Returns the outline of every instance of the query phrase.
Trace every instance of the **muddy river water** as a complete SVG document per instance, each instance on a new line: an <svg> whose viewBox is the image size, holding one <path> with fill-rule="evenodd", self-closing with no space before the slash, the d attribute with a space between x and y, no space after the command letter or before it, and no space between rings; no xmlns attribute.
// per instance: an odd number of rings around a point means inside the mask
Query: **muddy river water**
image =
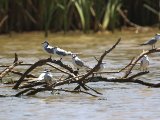
<svg viewBox="0 0 160 120"><path fill-rule="evenodd" d="M0 120L71 120L140 120L160 120L160 88L150 88L138 84L128 83L111 83L99 82L97 83L89 83L88 85L104 94L98 97L94 97L87 95L81 94L61 93L57 95L52 95L47 92L43 92L34 96L10 97L0 98ZM138 44L142 43L152 37L157 31L152 31L154 32L140 33L137 34L133 32L117 32L113 34L103 34L105 33L93 34L69 33L65 35L62 33L50 34L48 40L51 45L58 46L64 49L76 52L77 53L81 53L80 58L84 60L89 66L93 66L97 63L93 56L99 57L104 51L108 49L116 42L119 37L123 38L122 39L121 43L110 53L105 57L104 61L107 63L104 71L118 70L128 64L130 60L134 57L139 55L144 49L146 50L151 48L151 46L141 47ZM45 40L43 33L39 32L35 32L31 33L13 34L11 36L7 35L0 35L0 65L9 65L13 62L14 58L14 53L17 53L19 55L19 59L26 63L33 63L43 58L47 58L49 55L45 53L42 49L41 43ZM151 82L156 83L160 82L160 53L158 53L149 55L150 61L150 65L149 67L150 73L146 75L140 77L140 79ZM17 93L17 91L5 86L4 84L0 84L0 94L7 94L11 95ZM9 79L18 79L18 77L11 74L9 74L2 80ZM70 64L72 67L71 58L69 57L62 59L66 64ZM24 72L28 67L18 67L16 68ZM56 77L62 76L57 72L56 72L52 75ZM63 86L71 89L75 87L75 84L70 86ZM134 71L137 72L139 71L139 66L137 65ZM34 71L34 74L38 76L40 74L38 71ZM116 77L119 75L108 75L111 77ZM160 47L160 42L155 46ZM55 56L55 60L59 58ZM103 75L101 76L107 77L107 75ZM0 68L1 71L5 68Z"/></svg>

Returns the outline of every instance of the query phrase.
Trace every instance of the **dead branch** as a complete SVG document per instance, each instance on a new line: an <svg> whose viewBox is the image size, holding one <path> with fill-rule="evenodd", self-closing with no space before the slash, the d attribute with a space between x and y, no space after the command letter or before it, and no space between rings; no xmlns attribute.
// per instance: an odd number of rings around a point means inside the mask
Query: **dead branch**
<svg viewBox="0 0 160 120"><path fill-rule="evenodd" d="M80 91L71 90L61 89L55 89L53 90L62 91L74 93L84 93L90 95L94 97L99 97L88 92L80 90Z"/></svg>
<svg viewBox="0 0 160 120"><path fill-rule="evenodd" d="M26 93L31 90L34 90L34 88L28 88L20 92L13 96L18 97L24 94L25 93Z"/></svg>
<svg viewBox="0 0 160 120"><path fill-rule="evenodd" d="M72 73L67 72L55 66L48 63L46 64L48 65L63 73L64 73L73 77L74 77L76 76Z"/></svg>
<svg viewBox="0 0 160 120"><path fill-rule="evenodd" d="M43 88L31 89L31 91L30 92L26 91L29 92L25 95L34 95L38 93L38 92L47 91L61 91L73 93L84 93L90 95L94 97L99 97L97 96L85 91L79 91L73 90L59 89L53 89L50 87L46 87L48 88Z"/></svg>
<svg viewBox="0 0 160 120"><path fill-rule="evenodd" d="M90 87L85 84L86 87L91 90L98 94L102 95L103 94Z"/></svg>
<svg viewBox="0 0 160 120"><path fill-rule="evenodd" d="M134 58L131 63L128 67L128 70L127 70L125 75L122 77L126 78L128 77L128 74L129 76L131 72L134 67L141 58L145 55L157 52L160 52L160 48L155 48L157 49L152 49L141 53L139 56Z"/></svg>
<svg viewBox="0 0 160 120"><path fill-rule="evenodd" d="M25 84L19 87L20 89L27 88L35 87L45 85L46 83L45 82L37 81L38 82L28 83L30 84Z"/></svg>
<svg viewBox="0 0 160 120"><path fill-rule="evenodd" d="M22 63L17 66L30 66L34 64L30 64ZM9 67L9 65L0 65L0 67Z"/></svg>
<svg viewBox="0 0 160 120"><path fill-rule="evenodd" d="M86 83L91 82L114 82L123 83L127 82L140 84L143 85L150 87L154 87L156 88L160 87L160 83L156 84L142 81L143 80L135 79L138 77L150 73L148 72L140 72L135 74L131 73L134 67L137 63L145 54L149 54L157 52L160 52L160 48L155 49L144 52L139 55L139 56L132 59L129 64L117 71L96 72L96 70L101 64L105 56L109 53L120 43L121 39L116 40L118 41L108 50L105 50L103 54L101 55L99 59L95 58L98 62L91 70L86 73L82 75L77 75L75 71L68 65L66 65L59 60L54 60L50 58L46 59L43 59L38 61L33 64L23 64L24 65L32 65L23 73L22 73L12 69L17 65L14 65L15 63L19 62L17 54L15 54L15 60L12 66L8 66L2 73L8 69L10 69L8 71L21 76L14 86L13 89L17 89L19 88L23 90L21 91L15 95L17 97L23 95L34 95L38 93L38 92L47 91L52 91L54 90L67 92L74 93L82 93L87 94L93 96L97 96L88 92L80 90L77 90L81 87L82 87L86 90L90 90L95 93L98 94L102 95L102 93L101 93L87 85L86 84ZM68 75L68 76L63 78L63 80L61 76L56 82L49 84L45 82L36 80L31 82L25 81L25 78L28 77L36 78L37 77L31 74L30 74L33 70L40 66L44 66L42 65L48 65L53 68L64 74ZM124 71L125 69L126 73L122 78L111 78L113 79L92 76L92 74L101 73L119 73L123 71ZM73 84L71 83L75 83L79 84L74 90L56 89L55 88L56 86L60 86L66 84ZM60 67L56 67L54 64L58 65ZM20 62L19 65L22 65ZM58 68L61 67L63 68Z"/></svg>
<svg viewBox="0 0 160 120"><path fill-rule="evenodd" d="M14 74L18 74L16 75L22 76L24 74L15 70L11 70L11 72ZM27 76L26 74L26 78L38 78L36 76L32 74L28 74Z"/></svg>
<svg viewBox="0 0 160 120"><path fill-rule="evenodd" d="M33 70L37 67L40 66L44 65L45 64L47 63L45 62L49 62L53 60L50 58L46 59L44 59L40 60L32 65L29 69L27 69L25 73L22 75L13 88L14 89L18 89L19 86L23 81L26 76L27 75Z"/></svg>
<svg viewBox="0 0 160 120"><path fill-rule="evenodd" d="M138 77L149 73L149 71L145 71L147 72L140 72L136 74L129 77L127 78L130 79L135 79L133 78Z"/></svg>
<svg viewBox="0 0 160 120"><path fill-rule="evenodd" d="M0 80L2 80L2 78L6 75L12 70L13 70L14 67L22 63L22 61L18 61L18 56L15 52L15 59L13 63L13 65L11 65L4 70L0 73Z"/></svg>
<svg viewBox="0 0 160 120"><path fill-rule="evenodd" d="M109 48L111 49L105 51L101 56L97 64L98 65L94 65L96 66L88 72L88 73L78 80L79 81L84 81L85 79L86 78L92 74L93 74L94 71L99 67L102 62L103 58L117 46L121 40L121 38L119 38L117 42L111 47L113 48Z"/></svg>

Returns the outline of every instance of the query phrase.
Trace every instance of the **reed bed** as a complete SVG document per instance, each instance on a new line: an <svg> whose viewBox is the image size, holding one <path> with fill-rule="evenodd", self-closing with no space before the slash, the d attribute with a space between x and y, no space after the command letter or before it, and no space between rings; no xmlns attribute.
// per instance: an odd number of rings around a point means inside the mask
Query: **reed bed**
<svg viewBox="0 0 160 120"><path fill-rule="evenodd" d="M25 31L41 30L45 31L45 35L47 36L49 31L55 32L62 31L66 32L70 30L82 30L83 32L94 31L114 30L115 29L124 26L124 21L116 9L121 9L127 17L132 22L142 26L149 26L154 25L160 23L160 5L159 0L0 0L0 33L8 33L12 31L20 32Z"/></svg>

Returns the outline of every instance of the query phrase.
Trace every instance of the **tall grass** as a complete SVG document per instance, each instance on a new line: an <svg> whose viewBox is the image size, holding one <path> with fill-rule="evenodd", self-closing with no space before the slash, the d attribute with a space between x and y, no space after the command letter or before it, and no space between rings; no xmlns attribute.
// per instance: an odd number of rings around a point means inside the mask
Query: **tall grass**
<svg viewBox="0 0 160 120"><path fill-rule="evenodd" d="M95 31L108 30L113 30L123 25L122 19L117 11L117 8L121 8L123 10L128 10L127 15L130 20L135 23L141 25L153 25L160 22L160 17L159 19L160 14L159 1L155 0L151 1L152 0L0 0L0 33L7 33L11 31L15 31L19 32L24 31L41 30L45 30L45 36L48 36L48 31L52 31L54 32L58 31L62 31L66 32L70 30L81 30L87 32L91 30Z"/></svg>
<svg viewBox="0 0 160 120"><path fill-rule="evenodd" d="M109 0L107 5L105 11L104 17L102 23L102 29L105 30L109 27L112 31L116 26L118 18L118 15L117 10L121 5L121 4L120 0Z"/></svg>

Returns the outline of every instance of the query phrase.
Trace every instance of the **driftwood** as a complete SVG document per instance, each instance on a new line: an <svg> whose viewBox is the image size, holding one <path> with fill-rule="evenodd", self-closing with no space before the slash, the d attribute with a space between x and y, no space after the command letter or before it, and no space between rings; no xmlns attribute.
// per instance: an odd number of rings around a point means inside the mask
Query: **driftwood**
<svg viewBox="0 0 160 120"><path fill-rule="evenodd" d="M14 64L9 66L0 73L0 80L2 80L2 78L6 75L11 71L12 71L13 68L22 63L22 61L18 61L18 57L16 53L15 54L15 59L13 63Z"/></svg>
<svg viewBox="0 0 160 120"><path fill-rule="evenodd" d="M87 83L92 82L107 82L130 83L134 83L146 86L155 88L159 88L160 87L160 83L151 83L143 81L138 78L138 79L136 78L149 73L148 71L144 72L132 73L132 71L138 62L144 55L153 53L158 52L160 52L160 48L149 50L142 53L136 57L133 58L129 63L119 70L115 71L111 71L99 72L96 71L99 67L106 55L116 48L116 46L120 43L121 39L118 39L116 43L108 50L105 50L103 54L101 55L99 59L95 58L97 60L97 64L91 69L85 73L79 73L72 68L68 65L64 64L62 61L49 58L45 59L42 59L38 61L33 64L29 64L23 63L18 61L18 57L16 53L15 55L15 59L12 66L5 65L1 66L0 67L7 67L0 74L1 79L5 77L9 72L11 72L20 76L20 77L13 86L13 89L18 89L22 90L15 95L11 95L17 97L23 95L34 95L40 92L47 91L61 91L73 93L81 93L93 96L95 97L99 95L102 95L102 93L87 85ZM36 79L37 77L31 73L32 71L40 66L44 66L42 65L47 65L54 69L58 71L62 74L56 82L49 84L43 81L33 80L35 81L30 81L30 82L26 80L27 77L31 79ZM119 77L115 78L106 78L99 76L93 74L110 74L121 73L121 72L125 73L124 76ZM67 84L69 85L77 82L78 86L72 89L73 90L65 89L56 89L57 86L61 86ZM17 66L20 65L25 65L30 67L23 73L14 70L16 65ZM83 89L85 90L81 90L81 86ZM59 67L56 66L58 65Z"/></svg>

